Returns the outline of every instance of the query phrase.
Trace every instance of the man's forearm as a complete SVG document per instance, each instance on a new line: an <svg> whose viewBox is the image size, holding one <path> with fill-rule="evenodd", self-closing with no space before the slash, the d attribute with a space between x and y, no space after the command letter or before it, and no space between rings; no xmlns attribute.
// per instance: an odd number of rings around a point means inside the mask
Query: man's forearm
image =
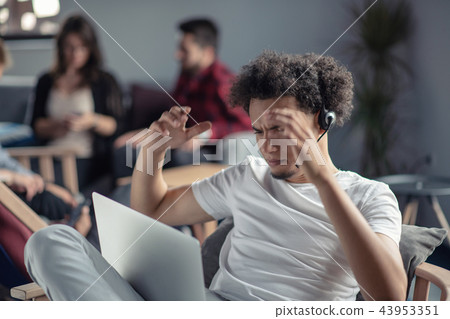
<svg viewBox="0 0 450 319"><path fill-rule="evenodd" d="M213 218L204 211L196 201L190 185L180 186L169 190L167 185L162 176L162 169L157 167L163 162L166 149L177 149L196 136L211 128L211 122L201 122L190 128L185 127L188 118L187 114L192 110L189 106L184 107L174 106L168 111L163 112L159 120L153 122L143 136L139 138L139 144L146 144L142 149L138 157L132 177L131 198L130 203L132 208L144 214L169 225L185 225L208 221Z"/></svg>
<svg viewBox="0 0 450 319"><path fill-rule="evenodd" d="M164 159L164 151L156 153L156 152L149 154L152 158L147 158L147 148L143 147L138 157L132 177L130 207L149 216L154 213L166 195L168 187L163 178L162 173L162 169L158 169L158 163ZM147 168L151 164L153 174L148 174ZM143 170L141 171L137 169L138 163L142 163Z"/></svg>
<svg viewBox="0 0 450 319"><path fill-rule="evenodd" d="M316 184L322 201L329 217L334 226L353 272L361 288L363 294L367 300L404 300L406 297L406 276L398 251L393 252L371 228L361 213L342 189L334 177L331 174Z"/></svg>

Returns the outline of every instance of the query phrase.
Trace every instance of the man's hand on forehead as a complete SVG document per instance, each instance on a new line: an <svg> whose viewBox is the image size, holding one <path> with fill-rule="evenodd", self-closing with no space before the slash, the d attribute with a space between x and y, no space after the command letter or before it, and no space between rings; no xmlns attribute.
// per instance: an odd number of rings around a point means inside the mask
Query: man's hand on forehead
<svg viewBox="0 0 450 319"><path fill-rule="evenodd" d="M314 116L305 113L299 110L289 109L273 108L265 113L263 117L263 122L269 128L277 128L279 132L281 132L284 138L293 139L298 139L301 145L307 139L316 139L315 135L319 133L314 121Z"/></svg>
<svg viewBox="0 0 450 319"><path fill-rule="evenodd" d="M320 133L320 129L313 114L307 114L299 110L275 108L268 111L263 117L263 122L265 126L270 129L278 128L276 133L277 144L281 145L281 140L289 141L288 145L288 150L298 161L302 167L306 162L305 173L313 180L318 174L325 162L316 142L317 137ZM305 161L305 157L312 159ZM304 151L305 144L307 144Z"/></svg>

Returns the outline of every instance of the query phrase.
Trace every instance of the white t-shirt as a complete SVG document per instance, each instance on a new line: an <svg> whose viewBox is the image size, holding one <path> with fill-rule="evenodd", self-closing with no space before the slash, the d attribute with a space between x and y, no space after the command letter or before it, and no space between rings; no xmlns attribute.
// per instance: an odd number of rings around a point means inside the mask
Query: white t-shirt
<svg viewBox="0 0 450 319"><path fill-rule="evenodd" d="M270 173L270 169L264 159L249 157L240 164L226 169L207 179L194 183L192 187L195 198L203 209L215 219L220 219L232 216L234 220L234 227L227 236L220 253L219 262L220 267L211 284L209 289L230 300L354 300L359 289L334 228L323 206L316 187L311 183L295 184L273 178ZM386 184L366 179L353 172L340 171L334 175L340 184L366 219L374 232L387 235L399 244L401 231L401 216L396 198Z"/></svg>

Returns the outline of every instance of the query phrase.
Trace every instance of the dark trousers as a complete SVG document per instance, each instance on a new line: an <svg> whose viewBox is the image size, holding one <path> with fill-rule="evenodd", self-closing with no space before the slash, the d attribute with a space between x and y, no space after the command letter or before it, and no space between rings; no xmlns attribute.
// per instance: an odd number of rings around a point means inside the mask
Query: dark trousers
<svg viewBox="0 0 450 319"><path fill-rule="evenodd" d="M38 214L47 218L50 220L63 220L66 216L71 215L72 207L61 199L50 192L45 190L41 193L37 194L29 201L26 200L26 193L16 193L28 206Z"/></svg>

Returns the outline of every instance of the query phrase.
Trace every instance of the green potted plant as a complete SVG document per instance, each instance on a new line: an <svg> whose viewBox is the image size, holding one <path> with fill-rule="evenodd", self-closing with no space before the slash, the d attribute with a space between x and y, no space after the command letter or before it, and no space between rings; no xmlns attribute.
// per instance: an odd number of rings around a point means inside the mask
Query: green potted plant
<svg viewBox="0 0 450 319"><path fill-rule="evenodd" d="M355 81L355 99L356 105L353 123L357 126L361 126L364 133L364 147L361 160L361 168L363 175L371 177L395 173L394 165L389 157L389 153L396 141L393 129L397 120L394 105L396 100L411 76L411 72L406 61L399 53L401 46L405 45L412 31L412 23L410 7L406 1L379 1L368 10L354 26L352 39L348 46L348 52L352 58L352 65ZM360 1L349 7L355 19L372 3L368 1L362 7Z"/></svg>

